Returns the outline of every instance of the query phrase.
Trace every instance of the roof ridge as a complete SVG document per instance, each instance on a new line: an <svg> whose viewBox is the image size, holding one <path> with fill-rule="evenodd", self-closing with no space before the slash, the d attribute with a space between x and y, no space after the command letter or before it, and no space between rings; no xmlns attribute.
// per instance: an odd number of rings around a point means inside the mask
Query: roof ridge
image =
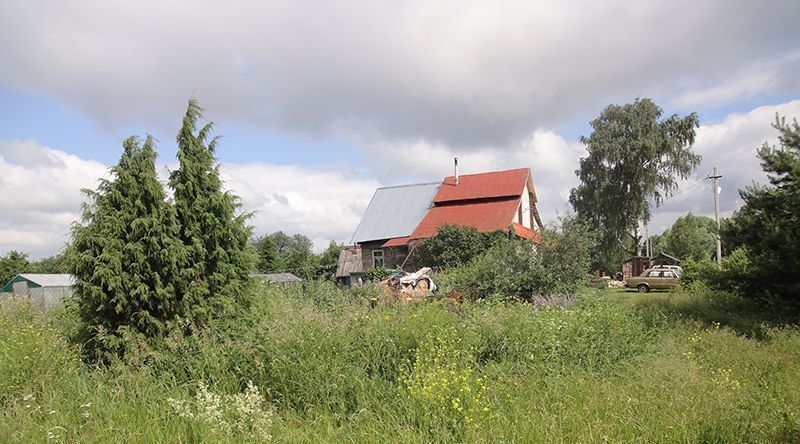
<svg viewBox="0 0 800 444"><path fill-rule="evenodd" d="M519 167L521 168L516 168L504 170L489 171L477 173L459 174L459 177L462 178L467 176L471 176L491 174L506 173L514 171L528 170L529 172L530 168L528 167ZM445 177L445 179L454 177L454 175L450 175Z"/></svg>
<svg viewBox="0 0 800 444"><path fill-rule="evenodd" d="M392 185L380 187L376 188L376 190L383 189L397 188L408 187L416 186L429 185L438 185L442 183L443 182L440 181L436 182L432 182L418 183L410 184Z"/></svg>

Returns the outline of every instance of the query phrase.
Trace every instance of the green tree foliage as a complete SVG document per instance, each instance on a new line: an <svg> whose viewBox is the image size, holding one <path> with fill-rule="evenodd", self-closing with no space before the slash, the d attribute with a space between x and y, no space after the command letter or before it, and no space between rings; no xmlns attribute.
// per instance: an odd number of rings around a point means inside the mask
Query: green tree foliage
<svg viewBox="0 0 800 444"><path fill-rule="evenodd" d="M319 258L318 273L319 277L327 279L333 279L336 269L340 253L342 249L342 246L334 241L331 241L326 249L322 253Z"/></svg>
<svg viewBox="0 0 800 444"><path fill-rule="evenodd" d="M475 228L448 224L440 227L435 235L421 242L415 249L416 262L421 266L440 267L445 268L463 265L487 251L497 240L507 237L507 233L500 231L485 233L478 232Z"/></svg>
<svg viewBox="0 0 800 444"><path fill-rule="evenodd" d="M588 156L581 159L579 168L576 173L582 183L570 192L570 202L581 220L601 229L599 265L610 270L616 269L625 254L637 254L640 250L639 223L650 220L652 204L658 205L677 188L677 178L687 178L697 166L701 158L691 150L695 137L695 129L699 123L696 113L683 117L673 115L662 119L663 110L646 97L624 105L609 105L591 124L593 131L589 137L581 136L581 142L587 146Z"/></svg>
<svg viewBox="0 0 800 444"><path fill-rule="evenodd" d="M281 250L281 256L286 270L306 280L315 278L317 275L317 270L319 262L319 257L314 254L312 249L313 245L312 241L304 235L296 234L291 237L287 246Z"/></svg>
<svg viewBox="0 0 800 444"><path fill-rule="evenodd" d="M76 278L74 294L84 327L82 340L106 332L112 340L121 328L129 328L150 336L161 334L179 314L179 297L172 279L178 276L183 264L183 249L178 238L178 228L174 210L165 200L165 193L156 173L153 139L149 136L141 146L136 136L124 141L124 150L118 164L110 169L112 179L102 180L97 191L84 190L92 201L83 208L82 222L73 225L72 242L69 248L69 270ZM108 342L110 348L115 348L115 342Z"/></svg>
<svg viewBox="0 0 800 444"><path fill-rule="evenodd" d="M68 272L68 266L66 254L63 252L55 255L46 257L38 261L35 261L30 264L30 272L49 274L60 274Z"/></svg>
<svg viewBox="0 0 800 444"><path fill-rule="evenodd" d="M171 173L169 182L174 191L174 198L180 230L179 236L185 248L187 266L179 275L179 291L182 295L182 311L188 319L200 323L217 314L231 313L244 302L245 284L256 260L249 243L251 230L246 223L249 214L240 213L241 206L236 196L223 190L214 154L219 138L207 140L214 124L209 123L198 130L198 121L202 116L202 109L195 99L191 99L177 137L179 168Z"/></svg>
<svg viewBox="0 0 800 444"><path fill-rule="evenodd" d="M2 286L19 274L27 271L27 270L30 265L27 254L12 250L4 256L0 258L0 286Z"/></svg>
<svg viewBox="0 0 800 444"><path fill-rule="evenodd" d="M713 219L703 216L696 216L690 213L685 216L679 218L675 221L670 229L666 230L660 238L656 238L653 243L653 252L662 251L683 260L690 258L697 261L714 257L716 248L716 225Z"/></svg>
<svg viewBox="0 0 800 444"><path fill-rule="evenodd" d="M262 236L253 241L256 253L258 257L257 266L258 271L263 273L280 272L290 272L306 280L331 276L335 271L341 246L332 241L326 249L319 256L312 251L313 243L307 236L300 234L289 235L282 231L278 231L271 234Z"/></svg>
<svg viewBox="0 0 800 444"><path fill-rule="evenodd" d="M363 278L365 281L375 283L379 282L389 277L389 272L385 267L380 266L371 268L364 273Z"/></svg>
<svg viewBox="0 0 800 444"><path fill-rule="evenodd" d="M670 249L668 243L670 233L671 231L669 227L661 235L657 234L650 236L650 241L652 246L652 250L656 255L659 252L669 253Z"/></svg>
<svg viewBox="0 0 800 444"><path fill-rule="evenodd" d="M561 222L560 226L544 231L541 244L536 245L529 241L516 238L499 237L486 252L475 257L466 265L448 269L437 277L437 283L444 292L456 290L469 299L480 299L498 296L505 298L528 300L537 295L568 294L574 293L584 282L589 275L590 267L593 260L592 253L596 242L594 233L584 224L573 219L566 219Z"/></svg>
<svg viewBox="0 0 800 444"><path fill-rule="evenodd" d="M28 261L28 254L12 250L4 256L0 258L0 286L4 285L18 274L27 273L59 274L68 272L65 254L61 253L52 256L46 257L38 261Z"/></svg>
<svg viewBox="0 0 800 444"><path fill-rule="evenodd" d="M725 239L734 239L741 246L747 249L752 270L751 275L740 278L750 283L747 293L752 296L759 295L800 302L800 280L797 275L800 265L800 194L800 126L795 119L792 124L786 124L785 119L778 119L774 126L779 132L780 147L771 146L766 143L757 151L763 171L768 174L769 185L754 185L738 192L745 203L725 226Z"/></svg>
<svg viewBox="0 0 800 444"><path fill-rule="evenodd" d="M254 241L254 245L257 257L256 269L260 272L265 273L269 273L281 271L281 268L279 260L279 252L275 241L272 236L266 235L258 238Z"/></svg>

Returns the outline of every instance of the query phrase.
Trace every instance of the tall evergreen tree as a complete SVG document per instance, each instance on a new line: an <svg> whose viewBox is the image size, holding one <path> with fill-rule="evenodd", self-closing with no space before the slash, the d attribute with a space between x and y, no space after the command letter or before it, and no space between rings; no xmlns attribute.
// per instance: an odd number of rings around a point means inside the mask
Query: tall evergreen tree
<svg viewBox="0 0 800 444"><path fill-rule="evenodd" d="M178 298L172 279L181 268L182 252L174 210L166 201L163 187L156 174L153 140L149 135L141 147L137 137L128 138L123 144L124 150L118 164L110 169L111 179L102 179L97 191L83 190L92 200L83 207L82 222L73 226L73 240L67 253L69 270L76 278L74 293L85 328L83 340L103 330L113 338L121 327L128 327L150 336L161 334L178 315Z"/></svg>
<svg viewBox="0 0 800 444"><path fill-rule="evenodd" d="M240 207L237 196L223 190L214 153L219 138L207 139L214 125L210 122L198 130L197 125L203 111L195 99L191 99L177 137L179 168L170 174L170 185L174 191L175 206L180 227L180 237L184 245L188 265L180 274L181 311L186 318L201 323L211 317L232 312L244 299L246 282L254 264L254 255L248 242L251 230L246 224L248 214L237 214Z"/></svg>
<svg viewBox="0 0 800 444"><path fill-rule="evenodd" d="M740 246L745 247L753 267L749 275L738 277L744 282L747 296L767 296L778 297L800 307L800 281L797 277L797 272L800 268L800 210L800 124L795 120L788 125L784 118L777 120L774 126L779 132L780 147L776 147L765 143L758 151L758 157L761 161L762 170L767 173L769 185L754 184L738 192L745 203L724 227L725 237L735 239L735 244L727 247Z"/></svg>
<svg viewBox="0 0 800 444"><path fill-rule="evenodd" d="M257 261L256 268L259 272L266 273L270 273L279 271L279 252L276 244L273 238L269 234L256 239L253 243L257 256Z"/></svg>

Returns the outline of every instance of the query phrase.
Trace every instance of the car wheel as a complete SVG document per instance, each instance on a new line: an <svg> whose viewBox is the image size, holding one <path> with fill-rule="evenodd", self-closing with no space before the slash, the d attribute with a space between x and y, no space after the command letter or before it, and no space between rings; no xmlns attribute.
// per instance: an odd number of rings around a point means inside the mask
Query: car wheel
<svg viewBox="0 0 800 444"><path fill-rule="evenodd" d="M645 293L649 292L650 289L649 288L646 284L640 284L637 288L639 293Z"/></svg>

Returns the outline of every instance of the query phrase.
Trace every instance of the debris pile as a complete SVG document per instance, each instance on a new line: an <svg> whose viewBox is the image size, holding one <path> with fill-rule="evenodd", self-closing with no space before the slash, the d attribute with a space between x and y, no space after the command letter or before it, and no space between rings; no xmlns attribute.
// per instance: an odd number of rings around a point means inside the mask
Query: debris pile
<svg viewBox="0 0 800 444"><path fill-rule="evenodd" d="M392 276L385 280L380 282L379 286L388 301L392 301L409 302L421 299L431 294L436 288L436 287L429 275L431 268L424 267L413 273L404 273Z"/></svg>
<svg viewBox="0 0 800 444"><path fill-rule="evenodd" d="M627 283L623 280L609 280L608 285L609 288L625 288L626 284Z"/></svg>

